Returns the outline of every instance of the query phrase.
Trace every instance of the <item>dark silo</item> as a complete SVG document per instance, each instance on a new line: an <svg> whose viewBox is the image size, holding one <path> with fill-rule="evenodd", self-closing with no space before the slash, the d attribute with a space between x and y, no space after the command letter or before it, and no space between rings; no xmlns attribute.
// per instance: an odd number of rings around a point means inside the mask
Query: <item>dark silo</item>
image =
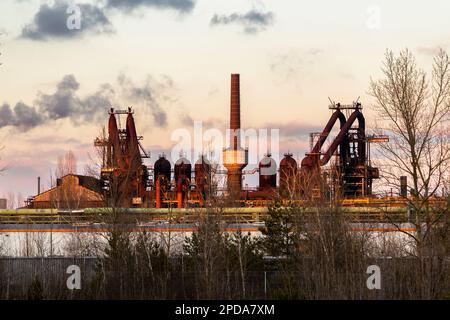
<svg viewBox="0 0 450 320"><path fill-rule="evenodd" d="M183 157L176 161L174 168L174 173L175 183L177 184L180 179L181 179L183 184L184 184L188 183L187 179L190 181L191 178L192 168L191 164L189 160Z"/></svg>
<svg viewBox="0 0 450 320"><path fill-rule="evenodd" d="M283 192L286 190L293 189L295 185L296 178L298 174L298 166L296 160L292 158L292 154L286 153L280 163L280 191Z"/></svg>
<svg viewBox="0 0 450 320"><path fill-rule="evenodd" d="M165 183L170 183L171 179L171 166L170 162L166 159L164 155L161 155L154 165L154 171L155 183L158 178L165 181Z"/></svg>
<svg viewBox="0 0 450 320"><path fill-rule="evenodd" d="M277 166L275 160L270 156L272 155L268 154L259 162L259 189L262 190L273 188L276 188L277 172Z"/></svg>
<svg viewBox="0 0 450 320"><path fill-rule="evenodd" d="M202 192L204 191L205 187L209 182L210 178L211 166L209 161L203 156L201 156L197 161L195 164L195 183L198 189Z"/></svg>

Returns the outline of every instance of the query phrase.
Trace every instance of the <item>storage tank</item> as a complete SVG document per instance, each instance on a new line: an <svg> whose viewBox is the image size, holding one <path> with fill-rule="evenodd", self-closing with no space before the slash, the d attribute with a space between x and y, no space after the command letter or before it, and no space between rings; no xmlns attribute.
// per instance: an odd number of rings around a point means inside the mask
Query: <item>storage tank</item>
<svg viewBox="0 0 450 320"><path fill-rule="evenodd" d="M277 172L277 166L275 160L271 158L271 154L267 154L259 163L259 189L262 190L273 188L276 188Z"/></svg>
<svg viewBox="0 0 450 320"><path fill-rule="evenodd" d="M294 188L297 175L298 175L298 166L296 160L293 158L291 153L286 153L280 163L280 190L282 193L287 190Z"/></svg>
<svg viewBox="0 0 450 320"><path fill-rule="evenodd" d="M171 173L171 166L170 162L166 159L164 154L160 155L159 159L155 162L154 167L154 171L155 183L158 178L165 180L166 183L170 183Z"/></svg>
<svg viewBox="0 0 450 320"><path fill-rule="evenodd" d="M202 192L204 191L205 185L207 185L209 181L210 177L211 167L210 162L203 156L201 156L197 161L195 164L195 183L198 189Z"/></svg>
<svg viewBox="0 0 450 320"><path fill-rule="evenodd" d="M174 173L175 183L177 184L180 178L182 180L191 179L192 167L190 161L184 157L182 157L176 161L174 168ZM185 182L187 181L182 181L183 184L187 183Z"/></svg>

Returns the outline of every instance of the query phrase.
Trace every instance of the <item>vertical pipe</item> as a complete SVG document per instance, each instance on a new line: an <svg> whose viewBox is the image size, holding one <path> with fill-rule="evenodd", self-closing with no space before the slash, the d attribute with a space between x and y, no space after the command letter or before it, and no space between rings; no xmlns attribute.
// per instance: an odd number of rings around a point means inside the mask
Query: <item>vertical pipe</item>
<svg viewBox="0 0 450 320"><path fill-rule="evenodd" d="M232 135L230 141L231 145L231 149L236 150L239 146L240 141L238 129L239 130L241 126L240 121L240 74L231 74L231 86L230 109L230 127Z"/></svg>
<svg viewBox="0 0 450 320"><path fill-rule="evenodd" d="M181 208L183 207L182 200L181 180L180 178L177 182L177 208Z"/></svg>
<svg viewBox="0 0 450 320"><path fill-rule="evenodd" d="M264 271L264 291L265 299L267 299L267 273L268 272Z"/></svg>
<svg viewBox="0 0 450 320"><path fill-rule="evenodd" d="M156 182L156 208L161 208L161 194L160 181L159 177L157 177Z"/></svg>

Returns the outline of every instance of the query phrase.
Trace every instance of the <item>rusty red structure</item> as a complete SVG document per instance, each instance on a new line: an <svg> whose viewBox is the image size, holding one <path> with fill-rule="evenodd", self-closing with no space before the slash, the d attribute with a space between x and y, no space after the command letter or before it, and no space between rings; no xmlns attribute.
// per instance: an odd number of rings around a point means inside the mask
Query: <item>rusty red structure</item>
<svg viewBox="0 0 450 320"><path fill-rule="evenodd" d="M305 158L301 161L301 169L304 174L314 177L320 177L321 168L328 164L334 154L337 160L334 166L334 170L331 174L332 181L333 193L339 196L349 198L370 196L372 193L372 185L373 179L379 178L379 174L378 169L369 165L367 157L367 139L365 131L365 119L361 111L362 105L358 102L351 105L344 106L339 103L330 105L330 109L335 110L318 139L311 152L307 153ZM338 120L340 124L339 132L326 150L322 150L324 144L329 136L331 131ZM351 112L348 118L343 114L342 109ZM358 126L354 126L355 121L358 121Z"/></svg>
<svg viewBox="0 0 450 320"><path fill-rule="evenodd" d="M259 177L259 190L275 189L277 184L277 166L275 160L272 158L270 153L267 153L261 160L258 165Z"/></svg>
<svg viewBox="0 0 450 320"><path fill-rule="evenodd" d="M280 175L280 180L279 184L280 194L283 197L289 197L292 193L295 190L298 178L298 165L296 160L292 157L292 153L288 153L284 154L284 158L281 160L280 165L279 171Z"/></svg>
<svg viewBox="0 0 450 320"><path fill-rule="evenodd" d="M184 157L180 157L176 162L174 168L174 179L176 183L177 189L177 205L180 209L183 205L189 196L192 174L192 166L189 160Z"/></svg>
<svg viewBox="0 0 450 320"><path fill-rule="evenodd" d="M96 144L105 148L103 166L101 172L110 200L118 198L117 204L123 206L155 207L159 208L205 206L213 193L217 194L217 185L213 188L212 174L224 174L227 178L226 187L220 195L230 197L238 205L249 204L258 205L264 201L283 200L301 200L312 191L315 196L350 198L366 197L372 194L372 180L378 178L378 170L370 165L366 155L370 154L365 129L365 122L360 102L345 106L338 103L330 106L332 113L328 122L299 165L290 152L285 154L278 167L276 161L268 154L262 158L254 170L243 171L248 163L248 150L241 146L241 119L240 74L231 74L229 147L223 150L223 165L227 170L215 169L203 154L193 166L187 158L180 156L173 166L162 154L152 167L147 168L143 163L143 158L147 156L139 142L141 138L137 134L132 110L123 111L111 109L109 113L108 138L96 140ZM257 188L243 188L242 181L244 175L258 173L259 184ZM119 119L121 114L126 115L125 128L121 130ZM333 129L337 131L337 135L330 140ZM305 187L306 182L311 183ZM153 171L153 177L149 174Z"/></svg>
<svg viewBox="0 0 450 320"><path fill-rule="evenodd" d="M148 156L138 141L143 138L137 135L135 123L132 109L124 110L114 110L112 107L109 112L108 130L107 137L98 138L94 141L96 146L103 148L103 161L101 171L101 178L104 184L104 188L108 202L111 205L128 207L133 206L141 206L145 204L148 198L147 187L149 174L147 168L143 163L142 159ZM125 129L118 127L118 117L121 115L126 115Z"/></svg>
<svg viewBox="0 0 450 320"><path fill-rule="evenodd" d="M194 168L195 172L195 185L198 192L199 198L199 202L200 206L204 206L205 200L209 198L211 190L210 191L211 183L211 164L205 156L201 155L195 164Z"/></svg>
<svg viewBox="0 0 450 320"><path fill-rule="evenodd" d="M240 109L240 74L231 74L230 115L230 124L229 133L230 147L223 151L223 161L227 171L227 184L228 192L235 197L240 197L240 193L242 189L242 170L248 163L248 150L241 148L241 132Z"/></svg>
<svg viewBox="0 0 450 320"><path fill-rule="evenodd" d="M155 208L162 208L162 201L164 201L166 197L168 192L170 192L171 186L171 164L166 158L163 153L155 163L153 172L154 180L154 186L153 199L155 199Z"/></svg>
<svg viewBox="0 0 450 320"><path fill-rule="evenodd" d="M379 177L378 169L370 165L370 142L384 142L386 138L366 136L365 120L360 102L349 105L333 104L329 107L333 113L315 142L312 134L311 147L299 165L292 153L285 153L278 166L276 161L268 153L260 160L256 168L244 170L248 163L248 150L241 146L241 103L240 74L231 74L231 80L228 140L230 145L223 150L223 165L226 170L219 168L217 163L212 165L205 155L201 155L192 168L191 162L185 157L181 157L173 164L162 154L152 167L145 165L143 159L149 157L140 143L142 137L138 135L132 109L122 110L110 109L107 131L102 137L95 140L94 144L102 149L101 185L108 205L120 207L134 207L179 208L211 205L213 196L227 197L233 201L227 202L233 206L249 205L254 206L267 205L268 201L281 200L304 200L311 196L316 197L334 199L369 197L372 193L372 182ZM243 176L258 173L259 187L242 187ZM226 188L221 188L213 175L226 175ZM331 139L332 130L337 131L337 135ZM406 194L405 186L401 194ZM125 117L125 121L121 122L121 117Z"/></svg>

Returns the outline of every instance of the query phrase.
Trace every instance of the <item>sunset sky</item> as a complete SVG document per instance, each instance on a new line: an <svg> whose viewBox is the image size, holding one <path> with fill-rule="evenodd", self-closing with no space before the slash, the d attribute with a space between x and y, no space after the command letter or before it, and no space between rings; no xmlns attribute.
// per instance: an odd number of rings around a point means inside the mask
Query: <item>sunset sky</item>
<svg viewBox="0 0 450 320"><path fill-rule="evenodd" d="M171 133L178 128L192 129L192 120L201 120L206 128L226 129L229 118L230 73L241 73L241 121L244 128L280 128L280 152L290 151L301 160L309 144L308 132L322 130L330 114L328 97L337 102L350 103L360 96L369 128L376 118L370 110L371 100L367 93L370 77L378 78L384 53L388 48L397 51L409 47L425 71L430 68L433 55L440 47L447 49L450 43L449 0L414 1L348 0L341 1L257 0L134 0L73 1L2 0L0 4L0 125L1 165L8 168L0 177L0 197L13 190L27 196L36 194L36 177L41 176L45 190L50 182L50 173L55 170L57 157L72 149L78 159L79 174L89 161L88 153L94 154L93 141L107 122L109 106L122 109L133 105L138 133L144 137L143 144L152 156L147 164L152 164L164 150L168 155L177 141L171 141ZM69 30L66 25L69 3L77 4L81 11L81 29Z"/></svg>

